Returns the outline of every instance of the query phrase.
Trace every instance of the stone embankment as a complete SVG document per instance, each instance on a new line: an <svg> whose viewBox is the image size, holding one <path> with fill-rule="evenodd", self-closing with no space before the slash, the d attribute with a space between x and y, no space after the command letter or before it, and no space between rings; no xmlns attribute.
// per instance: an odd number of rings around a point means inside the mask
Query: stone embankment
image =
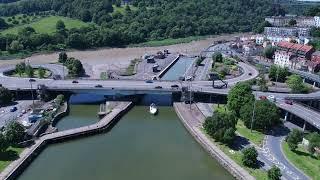
<svg viewBox="0 0 320 180"><path fill-rule="evenodd" d="M237 164L230 158L211 141L201 130L202 124L205 118L205 117L199 109L195 106L194 105L190 106L191 110L189 109L189 105L187 105L183 103L174 103L174 108L177 114L186 128L191 134L203 147L203 148L225 168L232 174L235 178L243 180L252 180L256 179L247 172L247 171Z"/></svg>
<svg viewBox="0 0 320 180"><path fill-rule="evenodd" d="M36 140L33 145L27 148L20 154L20 158L14 161L1 172L0 176L0 180L15 179L32 161L48 144L82 136L85 136L98 133L103 131L111 126L118 120L133 106L133 102L119 102L119 104L107 115L95 124L73 129L63 131L45 135Z"/></svg>

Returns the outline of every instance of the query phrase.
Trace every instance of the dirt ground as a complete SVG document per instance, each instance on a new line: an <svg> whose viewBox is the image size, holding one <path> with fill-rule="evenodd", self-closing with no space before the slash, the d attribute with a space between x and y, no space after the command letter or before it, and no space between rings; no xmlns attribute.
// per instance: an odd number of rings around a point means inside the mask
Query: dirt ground
<svg viewBox="0 0 320 180"><path fill-rule="evenodd" d="M126 68L132 59L141 57L145 54L153 54L158 51L162 51L167 48L171 52L175 52L188 54L193 55L197 55L203 50L210 46L214 41L219 40L225 39L225 40L233 38L236 36L241 36L244 34L233 34L231 35L225 35L213 38L208 38L204 40L194 41L187 43L172 45L168 46L152 47L141 47L119 48L107 48L95 50L77 51L72 51L67 53L69 57L73 57L78 59L82 61L86 70L87 74L94 78L100 78L100 73L109 70ZM58 53L51 53L53 54L34 55L25 59L0 60L0 66L11 64L16 64L27 59L33 64L45 64L49 63L56 62L58 57Z"/></svg>

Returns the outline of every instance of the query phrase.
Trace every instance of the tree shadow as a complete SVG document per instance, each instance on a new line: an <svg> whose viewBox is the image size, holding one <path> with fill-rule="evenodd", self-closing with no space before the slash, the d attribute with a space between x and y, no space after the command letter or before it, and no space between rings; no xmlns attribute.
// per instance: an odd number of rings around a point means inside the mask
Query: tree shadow
<svg viewBox="0 0 320 180"><path fill-rule="evenodd" d="M313 159L318 160L318 158L313 155L309 153L297 150L293 150L294 153L300 156L311 157Z"/></svg>
<svg viewBox="0 0 320 180"><path fill-rule="evenodd" d="M10 149L4 152L0 152L0 160L5 161L11 161L15 160L19 158L19 154L15 151Z"/></svg>
<svg viewBox="0 0 320 180"><path fill-rule="evenodd" d="M14 101L12 102L11 102L7 104L3 104L2 107L6 107L15 105L19 104L18 103Z"/></svg>
<svg viewBox="0 0 320 180"><path fill-rule="evenodd" d="M290 133L290 129L287 127L283 125L278 125L280 126L275 127L266 133L266 134L271 135L277 137L285 136L289 134Z"/></svg>
<svg viewBox="0 0 320 180"><path fill-rule="evenodd" d="M249 140L245 138L240 136L236 136L233 142L229 147L234 150L239 151L245 148L246 147L250 144Z"/></svg>

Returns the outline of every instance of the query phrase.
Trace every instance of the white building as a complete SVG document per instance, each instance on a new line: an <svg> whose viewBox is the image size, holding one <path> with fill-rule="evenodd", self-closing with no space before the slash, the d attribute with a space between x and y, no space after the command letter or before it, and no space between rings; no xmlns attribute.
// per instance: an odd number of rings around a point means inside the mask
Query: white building
<svg viewBox="0 0 320 180"><path fill-rule="evenodd" d="M319 16L315 16L314 18L315 24L316 27L320 27L320 17Z"/></svg>
<svg viewBox="0 0 320 180"><path fill-rule="evenodd" d="M275 54L274 64L275 64L281 67L286 67L291 68L293 64L292 60L293 58L293 54L289 52L281 51L276 51Z"/></svg>

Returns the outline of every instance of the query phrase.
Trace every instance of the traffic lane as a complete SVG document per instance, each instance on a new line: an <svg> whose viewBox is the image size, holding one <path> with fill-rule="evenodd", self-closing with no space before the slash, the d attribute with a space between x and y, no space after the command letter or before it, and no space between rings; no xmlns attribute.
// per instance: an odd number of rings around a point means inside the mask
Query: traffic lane
<svg viewBox="0 0 320 180"><path fill-rule="evenodd" d="M9 122L10 122L14 120L21 114L23 110L26 110L31 104L32 106L32 100L25 100L23 101L16 101L17 104L10 105L5 107L2 107L0 110L0 127L6 126L5 125ZM13 112L10 112L10 109L14 107L17 107L17 110Z"/></svg>

